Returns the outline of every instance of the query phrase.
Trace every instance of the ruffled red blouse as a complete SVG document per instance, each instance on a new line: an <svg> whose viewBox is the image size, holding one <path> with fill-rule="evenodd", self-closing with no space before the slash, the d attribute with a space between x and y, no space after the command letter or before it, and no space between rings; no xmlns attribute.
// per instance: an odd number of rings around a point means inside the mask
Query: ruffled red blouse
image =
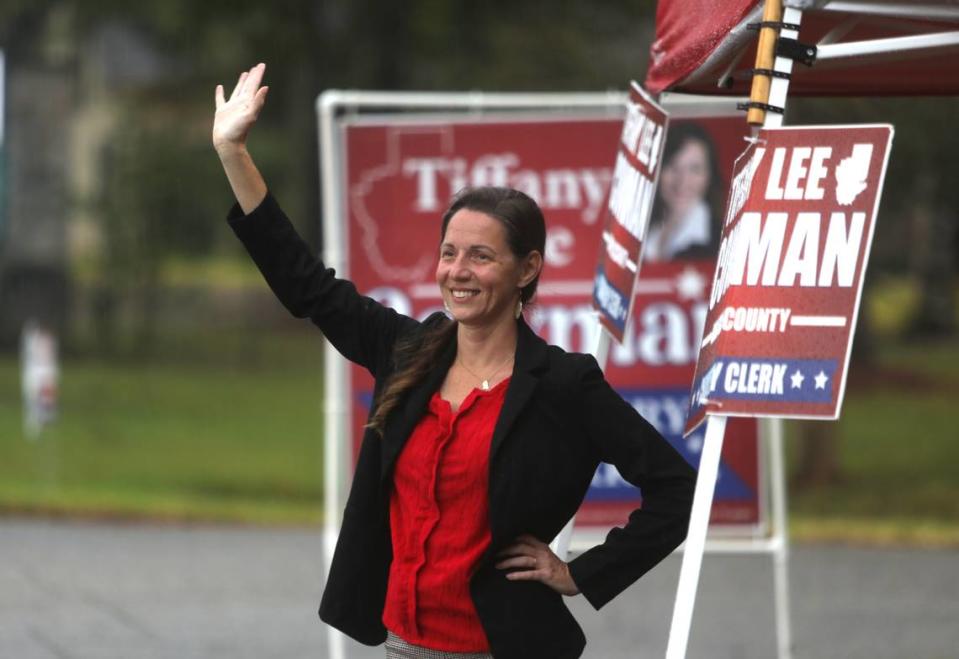
<svg viewBox="0 0 959 659"><path fill-rule="evenodd" d="M491 438L507 389L508 378L487 392L476 388L465 398L456 413L437 391L430 401L426 412L409 437L396 463L390 500L391 530L393 551L383 621L388 629L410 643L433 649L455 652L489 652L489 644L469 593L469 580L490 542L488 515L488 469Z"/></svg>

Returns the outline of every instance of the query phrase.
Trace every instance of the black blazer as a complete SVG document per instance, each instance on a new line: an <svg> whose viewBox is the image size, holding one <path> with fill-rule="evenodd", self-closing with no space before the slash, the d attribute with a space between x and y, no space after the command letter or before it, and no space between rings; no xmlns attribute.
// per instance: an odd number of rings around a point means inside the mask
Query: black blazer
<svg viewBox="0 0 959 659"><path fill-rule="evenodd" d="M577 511L600 460L614 464L625 479L643 489L643 507L633 512L624 527L613 529L603 542L570 562L571 575L584 596L596 609L604 605L672 551L685 538L695 475L686 461L643 418L610 387L592 356L565 352L537 337L520 319L513 374L492 439L489 463L489 517L491 544L470 581L470 593L496 659L572 659L581 655L586 639L558 593L538 581L510 581L494 566L495 554L525 532L549 543ZM383 643L387 632L381 621L392 554L388 507L393 466L406 440L444 378L456 354L455 336L425 380L411 391L387 419L383 438L368 430L364 435L335 553L319 612L323 620L369 646ZM301 240L271 195L255 210L246 217L235 205L228 219L280 301L297 317L309 317L344 356L368 369L375 378L374 399L394 370L394 347L399 338L414 340L425 330L450 321L438 313L420 323L359 294L351 282L335 278Z"/></svg>

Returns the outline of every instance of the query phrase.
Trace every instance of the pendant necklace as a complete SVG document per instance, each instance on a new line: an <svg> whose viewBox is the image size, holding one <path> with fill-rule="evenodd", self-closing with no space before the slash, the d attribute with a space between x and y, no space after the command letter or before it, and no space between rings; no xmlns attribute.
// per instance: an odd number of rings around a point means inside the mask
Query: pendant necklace
<svg viewBox="0 0 959 659"><path fill-rule="evenodd" d="M484 391L490 391L490 381L509 361L513 359L513 355L508 355L507 359L500 364L489 376L488 378L482 378L473 371L458 357L457 360L474 378L481 381L481 389Z"/></svg>

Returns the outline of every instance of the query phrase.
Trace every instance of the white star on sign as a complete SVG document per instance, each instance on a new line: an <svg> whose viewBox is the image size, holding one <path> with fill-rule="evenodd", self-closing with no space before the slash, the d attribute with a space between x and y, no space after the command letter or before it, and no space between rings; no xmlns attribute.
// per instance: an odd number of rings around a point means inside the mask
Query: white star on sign
<svg viewBox="0 0 959 659"><path fill-rule="evenodd" d="M825 389L825 385L828 379L828 377L821 369L820 373L815 376L815 389Z"/></svg>
<svg viewBox="0 0 959 659"><path fill-rule="evenodd" d="M791 376L791 388L801 388L804 378L803 374L797 369Z"/></svg>
<svg viewBox="0 0 959 659"><path fill-rule="evenodd" d="M691 299L695 300L702 299L704 295L706 286L706 280L698 271L688 266L677 276L675 285L677 293L680 299L685 300Z"/></svg>
<svg viewBox="0 0 959 659"><path fill-rule="evenodd" d="M702 451L703 441L704 437L700 434L694 434L687 438L686 442L688 450L692 453L697 454Z"/></svg>

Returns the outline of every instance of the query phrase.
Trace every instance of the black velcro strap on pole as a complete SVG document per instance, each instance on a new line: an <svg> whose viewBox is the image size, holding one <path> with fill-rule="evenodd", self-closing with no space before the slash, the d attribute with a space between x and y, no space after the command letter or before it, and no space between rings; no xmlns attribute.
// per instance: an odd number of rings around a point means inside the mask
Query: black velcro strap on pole
<svg viewBox="0 0 959 659"><path fill-rule="evenodd" d="M763 21L759 22L746 24L746 28L750 30L758 30L764 28L770 28L780 30L784 29L798 32L800 28L800 24L782 22L780 21Z"/></svg>
<svg viewBox="0 0 959 659"><path fill-rule="evenodd" d="M791 74L789 73L772 69L758 68L744 70L748 75L762 75L773 78L778 78L788 80L791 78Z"/></svg>
<svg viewBox="0 0 959 659"><path fill-rule="evenodd" d="M784 108L755 101L749 101L747 102L737 103L737 109L740 110L746 111L752 108L762 109L762 110L778 114L784 114Z"/></svg>

